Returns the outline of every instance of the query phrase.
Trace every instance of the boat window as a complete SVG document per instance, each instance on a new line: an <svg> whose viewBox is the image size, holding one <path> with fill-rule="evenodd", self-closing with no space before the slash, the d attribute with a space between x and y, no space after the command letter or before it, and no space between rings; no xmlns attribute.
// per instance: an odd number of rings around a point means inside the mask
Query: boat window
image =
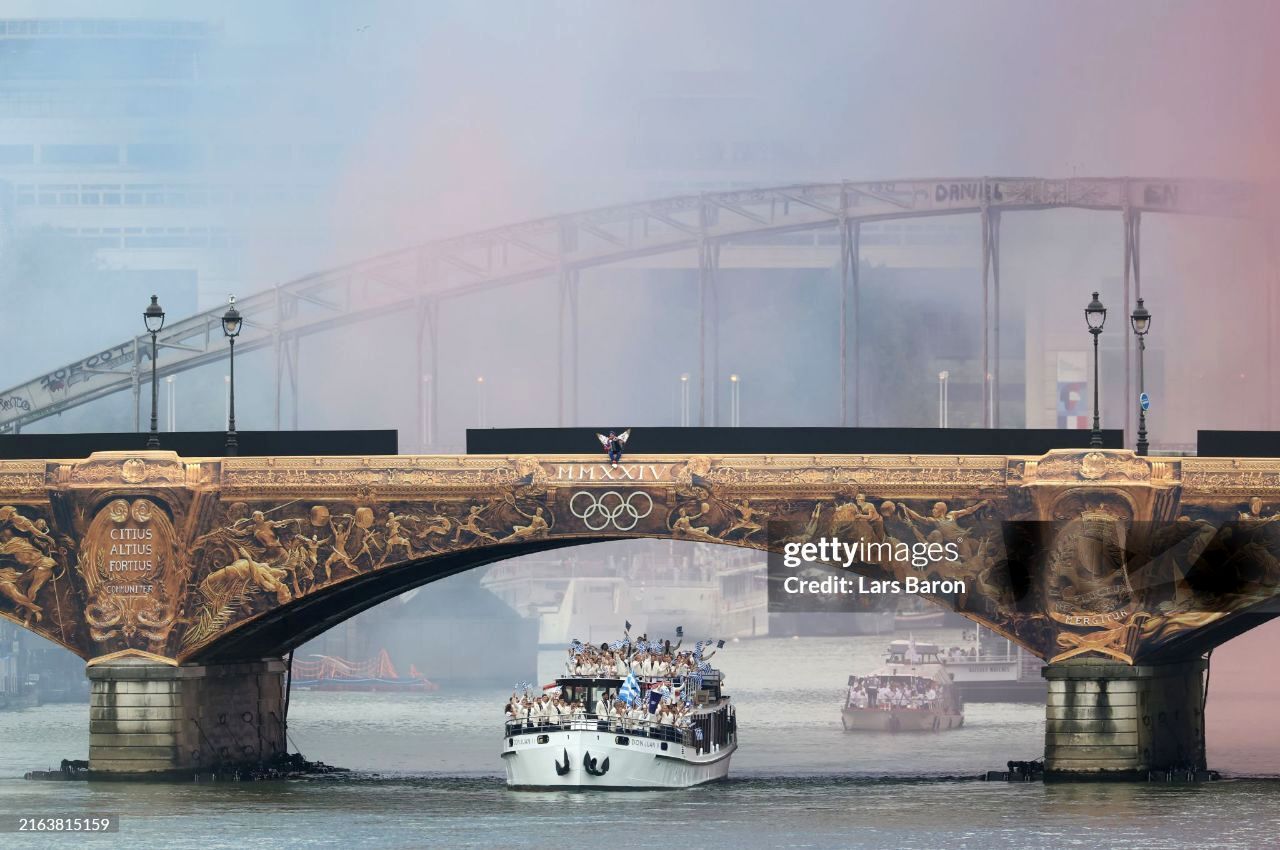
<svg viewBox="0 0 1280 850"><path fill-rule="evenodd" d="M545 744L549 742L549 736L544 734L537 737L537 744Z"/></svg>

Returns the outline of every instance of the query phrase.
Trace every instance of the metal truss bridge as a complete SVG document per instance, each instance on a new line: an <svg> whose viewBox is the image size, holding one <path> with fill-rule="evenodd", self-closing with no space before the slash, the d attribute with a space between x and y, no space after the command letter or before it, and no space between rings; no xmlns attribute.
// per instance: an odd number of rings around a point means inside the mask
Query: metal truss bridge
<svg viewBox="0 0 1280 850"><path fill-rule="evenodd" d="M1068 208L1122 212L1124 230L1124 312L1141 293L1139 234L1142 213L1169 213L1241 218L1260 217L1265 202L1263 187L1250 183L1195 179L1087 178L1055 179L982 177L891 181L818 183L675 197L547 217L419 245L281 283L238 301L246 318L239 350L273 349L277 429L281 426L282 389L289 387L296 419L298 344L301 337L388 314L416 311L419 361L433 375L439 362L437 324L441 302L485 289L541 279L559 280L557 336L557 422L565 425L567 380L576 400L576 369L565 369L566 353L576 362L579 271L651 255L696 251L699 273L699 416L706 415L708 335L717 331L707 306L715 300L721 245L754 236L837 228L840 235L841 303L840 340L841 424L858 423L858 363L850 364L850 337L858 325L860 226L863 222L973 213L981 215L983 299L983 373L993 376L984 386L984 424L999 427L999 410L990 404L991 386L999 386L1000 216L1002 212ZM136 412L151 350L144 333L0 392L0 433L17 433L23 426L113 393L132 389ZM166 325L157 342L165 350L157 372L166 377L225 357L219 307ZM435 419L435 380L418 386L426 399ZM1126 334L1125 398L1130 397L1129 338ZM433 420L423 425L427 433L439 432Z"/></svg>

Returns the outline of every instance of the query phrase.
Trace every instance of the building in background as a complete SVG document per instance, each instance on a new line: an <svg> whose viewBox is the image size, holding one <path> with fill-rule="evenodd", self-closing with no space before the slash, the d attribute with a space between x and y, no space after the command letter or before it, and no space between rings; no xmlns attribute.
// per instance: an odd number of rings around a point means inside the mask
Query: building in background
<svg viewBox="0 0 1280 850"><path fill-rule="evenodd" d="M45 703L62 702L87 702L89 690L83 661L68 651L8 621L0 620L0 709L31 708Z"/></svg>
<svg viewBox="0 0 1280 850"><path fill-rule="evenodd" d="M308 126L288 130L271 123L223 120L256 94L257 82L237 76L235 58L244 47L228 44L220 24L198 20L52 18L0 20L0 180L7 184L8 239L19 250L25 241L36 251L54 241L86 254L84 291L122 300L160 291L170 315L181 317L224 301L229 291L247 292L270 281L244 281L246 252L256 251L254 239L269 243L289 240L291 229L303 226L340 148L338 128L325 135ZM276 221L266 234L254 235L251 225Z"/></svg>

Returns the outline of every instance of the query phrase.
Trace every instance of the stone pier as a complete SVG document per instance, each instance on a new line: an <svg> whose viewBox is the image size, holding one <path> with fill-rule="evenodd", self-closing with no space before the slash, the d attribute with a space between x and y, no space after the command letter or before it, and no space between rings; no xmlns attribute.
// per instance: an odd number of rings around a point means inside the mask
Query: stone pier
<svg viewBox="0 0 1280 850"><path fill-rule="evenodd" d="M1146 780L1152 772L1206 770L1203 708L1205 660L1200 659L1160 665L1132 665L1096 659L1077 658L1045 666L1043 673L1049 685L1046 713L1045 779L1085 779Z"/></svg>
<svg viewBox="0 0 1280 850"><path fill-rule="evenodd" d="M86 670L91 681L89 769L94 778L162 778L266 759L285 751L283 700L284 661L277 659L221 665L175 665L138 657L125 657L91 665Z"/></svg>

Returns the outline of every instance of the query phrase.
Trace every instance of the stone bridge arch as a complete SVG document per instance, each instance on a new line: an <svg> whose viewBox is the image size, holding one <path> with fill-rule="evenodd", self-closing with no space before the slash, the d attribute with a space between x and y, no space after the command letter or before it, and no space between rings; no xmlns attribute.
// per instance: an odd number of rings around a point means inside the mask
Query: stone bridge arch
<svg viewBox="0 0 1280 850"><path fill-rule="evenodd" d="M1276 614L1280 572L1280 460L1141 458L1128 451L1058 450L1041 457L897 455L636 456L614 468L594 457L461 456L181 458L170 452L98 453L85 460L0 461L0 614L73 650L88 661L99 724L141 711L90 748L100 770L130 772L183 768L241 755L245 746L283 748L278 653L350 615L416 585L502 558L600 540L652 537L764 548L829 536L957 545L960 554L941 574L967 583L965 592L939 600L1050 661L1050 716L1088 700L1099 680L1119 677L1145 699L1182 707L1175 749L1117 755L1115 764L1203 763L1199 674L1201 653ZM1069 729L1051 763L1064 772L1097 769ZM859 573L890 579L913 569L896 557L862 562ZM158 720L169 732L140 732L152 719L150 683L167 691L156 697L174 713ZM245 719L212 735L200 717Z"/></svg>
<svg viewBox="0 0 1280 850"><path fill-rule="evenodd" d="M1271 614L1280 567L1280 524L1271 521L1280 493L1280 462L1142 458L1125 451L1058 450L1043 457L797 455L629 457L616 467L592 457L464 456L181 458L172 453L102 453L80 461L0 462L0 613L74 650L92 664L131 653L177 663L258 657L286 649L384 598L453 573L524 553L611 539L661 538L765 549L772 543L830 537L922 545L954 543L961 557L921 569L882 554L854 565L866 577L891 580L913 575L962 580L966 590L934 600L1005 635L1052 662L1084 654L1128 663L1198 653Z"/></svg>

